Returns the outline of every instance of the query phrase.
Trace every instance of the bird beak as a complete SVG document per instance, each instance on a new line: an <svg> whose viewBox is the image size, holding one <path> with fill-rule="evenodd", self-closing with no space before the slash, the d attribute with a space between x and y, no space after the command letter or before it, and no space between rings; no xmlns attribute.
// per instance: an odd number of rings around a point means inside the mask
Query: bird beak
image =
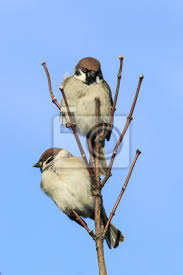
<svg viewBox="0 0 183 275"><path fill-rule="evenodd" d="M34 166L32 167L41 168L43 163L40 161L39 162L33 165Z"/></svg>

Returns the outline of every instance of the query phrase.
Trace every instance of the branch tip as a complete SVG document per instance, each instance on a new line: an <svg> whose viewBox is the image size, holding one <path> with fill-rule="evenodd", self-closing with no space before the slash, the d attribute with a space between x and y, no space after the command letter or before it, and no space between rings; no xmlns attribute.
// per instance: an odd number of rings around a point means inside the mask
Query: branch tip
<svg viewBox="0 0 183 275"><path fill-rule="evenodd" d="M144 77L144 75L142 74L140 74L140 79L143 79Z"/></svg>
<svg viewBox="0 0 183 275"><path fill-rule="evenodd" d="M113 106L111 106L111 110L108 122L107 128L104 134L103 133L102 139L104 140L106 136L110 133L111 129L111 126L113 122L111 121L113 121L114 113L116 110L116 106L118 95L120 84L121 79L122 75L122 71L123 63L124 56L119 56L120 63L119 70L117 76L117 84L116 88L115 95L113 103Z"/></svg>
<svg viewBox="0 0 183 275"><path fill-rule="evenodd" d="M49 89L51 98L52 98L52 102L56 105L59 110L61 110L61 106L57 101L57 100L54 96L52 89L50 75L45 62L44 61L42 62L41 63L46 73L48 82Z"/></svg>
<svg viewBox="0 0 183 275"><path fill-rule="evenodd" d="M137 148L136 154L139 156L141 153L142 152L138 149Z"/></svg>
<svg viewBox="0 0 183 275"><path fill-rule="evenodd" d="M119 59L124 59L124 56L119 56Z"/></svg>

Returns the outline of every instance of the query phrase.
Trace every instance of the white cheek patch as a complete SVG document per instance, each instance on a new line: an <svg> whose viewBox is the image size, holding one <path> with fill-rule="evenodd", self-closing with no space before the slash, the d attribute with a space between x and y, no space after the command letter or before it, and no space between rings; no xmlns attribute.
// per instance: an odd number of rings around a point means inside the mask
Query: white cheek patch
<svg viewBox="0 0 183 275"><path fill-rule="evenodd" d="M104 79L100 79L98 75L96 78L96 83L98 84L102 82L103 80Z"/></svg>
<svg viewBox="0 0 183 275"><path fill-rule="evenodd" d="M86 76L85 73L83 73L80 69L80 75L76 75L74 71L74 77L78 79L83 82L87 81L86 80Z"/></svg>

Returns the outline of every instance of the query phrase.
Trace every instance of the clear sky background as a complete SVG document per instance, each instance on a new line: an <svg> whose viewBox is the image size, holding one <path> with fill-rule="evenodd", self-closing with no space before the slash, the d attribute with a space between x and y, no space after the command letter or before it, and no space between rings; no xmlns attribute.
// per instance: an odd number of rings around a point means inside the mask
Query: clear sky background
<svg viewBox="0 0 183 275"><path fill-rule="evenodd" d="M119 66L118 55L124 55L123 75L117 108L117 114L127 115L136 89L139 74L143 73L145 77L135 110L130 133L130 163L138 147L143 152L138 160L129 184L113 221L125 234L127 240L116 249L110 251L105 243L105 252L107 268L110 275L132 274L149 275L183 275L182 261L183 247L182 193L183 189L182 171L183 111L182 67L183 29L182 11L183 7L182 1L80 1L25 1L21 0L11 1L1 1L0 14L1 38L0 49L1 107L0 111L1 125L1 171L0 214L1 225L0 232L0 272L4 275L89 275L98 274L97 259L94 244L85 231L59 211L55 205L40 189L41 173L32 167L44 150L53 146L53 119L58 112L55 106L51 103L45 73L40 63L42 60L46 61L49 69L55 94L60 99L59 85L65 72L72 74L75 64L82 58L88 56L96 57L101 61L103 74L114 92L116 85L116 76ZM103 190L105 209L110 212L128 172L128 168L113 171L113 176ZM93 223L88 223L92 227Z"/></svg>

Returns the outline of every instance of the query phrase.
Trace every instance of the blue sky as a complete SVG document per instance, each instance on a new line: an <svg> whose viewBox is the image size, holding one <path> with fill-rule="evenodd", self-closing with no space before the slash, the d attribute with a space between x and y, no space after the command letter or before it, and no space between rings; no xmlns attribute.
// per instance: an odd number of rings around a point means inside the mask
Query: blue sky
<svg viewBox="0 0 183 275"><path fill-rule="evenodd" d="M1 1L0 15L1 35L1 64L0 68L1 86L1 168L2 174L0 200L1 231L0 238L0 272L4 275L89 275L98 274L96 253L94 244L85 231L62 214L40 188L41 175L38 170L31 168L42 152L53 145L53 119L58 112L55 106L51 104L45 74L40 64L42 60L46 61L49 69L55 94L60 99L59 85L65 72L72 74L73 69L80 58L92 55L101 61L103 74L114 93L119 62L118 55L124 55L123 75L116 114L127 114L136 89L139 73L145 75L130 130L130 162L132 160L138 147L143 152L138 160L128 187L118 209L113 221L125 234L126 240L118 249L109 250L105 243L105 254L108 273L112 275L130 274L153 275L181 275L183 271L182 262L183 245L182 198L183 187L182 174L182 148L183 132L182 125L183 115L182 106L183 102L182 85L182 49L183 45L182 30L182 1L95 1L49 1ZM112 207L128 172L128 168L113 171L113 176L103 189L104 203L108 214ZM88 223L92 227L93 223Z"/></svg>

